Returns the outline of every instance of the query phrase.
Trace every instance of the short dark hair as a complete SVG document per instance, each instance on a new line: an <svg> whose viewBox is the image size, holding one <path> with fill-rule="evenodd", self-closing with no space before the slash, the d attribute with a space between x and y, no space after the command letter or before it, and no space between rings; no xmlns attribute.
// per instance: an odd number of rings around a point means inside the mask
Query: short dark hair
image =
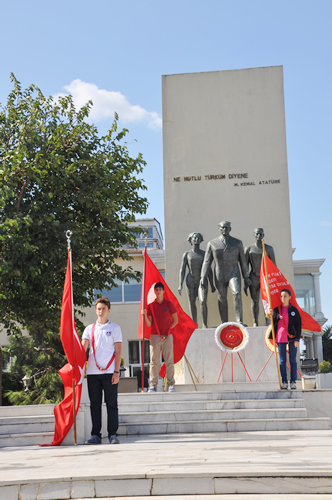
<svg viewBox="0 0 332 500"><path fill-rule="evenodd" d="M282 292L286 292L291 298L292 295L290 290L285 288L286 289L282 289L280 293L281 294Z"/></svg>
<svg viewBox="0 0 332 500"><path fill-rule="evenodd" d="M95 304L95 306L96 308L98 304L101 303L107 306L109 310L110 308L111 310L111 305L109 299L106 297L100 297L102 298L98 298Z"/></svg>
<svg viewBox="0 0 332 500"><path fill-rule="evenodd" d="M154 289L158 288L162 288L164 291L164 286L162 282L157 282L156 284L155 282Z"/></svg>

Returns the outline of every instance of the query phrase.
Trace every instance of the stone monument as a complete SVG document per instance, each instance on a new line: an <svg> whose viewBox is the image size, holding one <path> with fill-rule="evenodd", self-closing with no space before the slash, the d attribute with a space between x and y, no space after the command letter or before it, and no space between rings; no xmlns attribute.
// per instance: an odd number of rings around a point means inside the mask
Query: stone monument
<svg viewBox="0 0 332 500"><path fill-rule="evenodd" d="M245 247L252 243L252 228L257 227L269 228L269 243L274 249L278 258L278 267L293 285L293 274L287 161L282 66L162 76L164 189L165 217L166 279L172 291L178 290L179 260L186 251L188 226L202 228L205 240L210 241L216 237L216 228L221 219L228 220ZM216 327L221 323L216 296L210 293L207 299L209 326ZM251 325L252 319L250 297L242 293L243 322ZM188 301L181 295L180 302L185 311L189 313ZM265 318L261 307L257 324L265 325ZM232 305L229 309L229 321L235 321L234 309Z"/></svg>

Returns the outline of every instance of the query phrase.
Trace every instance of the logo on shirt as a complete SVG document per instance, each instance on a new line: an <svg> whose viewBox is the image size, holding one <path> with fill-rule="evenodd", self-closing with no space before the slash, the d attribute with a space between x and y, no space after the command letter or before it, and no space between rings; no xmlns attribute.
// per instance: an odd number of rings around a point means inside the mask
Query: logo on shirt
<svg viewBox="0 0 332 500"><path fill-rule="evenodd" d="M292 314L290 315L295 316L295 312L294 311L290 313Z"/></svg>
<svg viewBox="0 0 332 500"><path fill-rule="evenodd" d="M166 311L169 309L166 307L163 309Z"/></svg>
<svg viewBox="0 0 332 500"><path fill-rule="evenodd" d="M110 336L112 332L111 331L107 331L106 334L108 336Z"/></svg>

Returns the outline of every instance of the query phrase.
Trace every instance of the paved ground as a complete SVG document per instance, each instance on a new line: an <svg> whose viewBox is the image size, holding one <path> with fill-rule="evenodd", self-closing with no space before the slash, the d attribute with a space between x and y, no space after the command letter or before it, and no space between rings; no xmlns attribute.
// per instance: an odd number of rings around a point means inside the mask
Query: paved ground
<svg viewBox="0 0 332 500"><path fill-rule="evenodd" d="M235 493L237 500L247 498L263 500L273 500L273 494L279 494L277 498L312 500L332 499L332 430L321 431L255 432L207 434L167 435L153 435L122 438L119 446L106 444L91 446L1 448L0 453L0 498L6 500L78 498L97 498L124 497L140 500L152 495L157 500L159 495L173 495L172 500L182 499L181 494L190 495L190 499L206 500L212 498L216 500L233 500Z"/></svg>
<svg viewBox="0 0 332 500"><path fill-rule="evenodd" d="M153 497L153 500L165 500L165 498L169 498L171 500L240 500L307 500L332 500L332 495L308 495L304 494L285 495L281 494L273 495L256 495L236 495L236 497L233 495L190 495L188 498L188 495L183 495L179 496L177 495L168 497L162 496L157 496ZM125 500L151 500L151 496L145 496L143 497L125 497ZM113 500L124 500L124 497L113 497ZM109 497L105 497L98 500L108 500ZM77 499L80 500L86 500L84 499Z"/></svg>

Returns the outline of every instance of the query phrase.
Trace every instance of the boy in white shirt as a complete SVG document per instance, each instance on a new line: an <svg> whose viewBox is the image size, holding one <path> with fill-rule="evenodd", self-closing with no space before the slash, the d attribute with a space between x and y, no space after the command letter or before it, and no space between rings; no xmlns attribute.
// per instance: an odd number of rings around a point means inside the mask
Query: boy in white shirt
<svg viewBox="0 0 332 500"><path fill-rule="evenodd" d="M102 408L102 394L104 390L108 421L107 423L108 435L110 444L119 444L116 434L118 427L118 417L117 394L121 356L121 352L122 334L120 326L111 322L108 318L111 307L110 301L105 296L96 301L95 305L97 317L97 322L86 327L83 333L82 342L85 352L90 345L87 372L88 391L90 400L90 408L92 424L91 438L84 444L101 444Z"/></svg>

